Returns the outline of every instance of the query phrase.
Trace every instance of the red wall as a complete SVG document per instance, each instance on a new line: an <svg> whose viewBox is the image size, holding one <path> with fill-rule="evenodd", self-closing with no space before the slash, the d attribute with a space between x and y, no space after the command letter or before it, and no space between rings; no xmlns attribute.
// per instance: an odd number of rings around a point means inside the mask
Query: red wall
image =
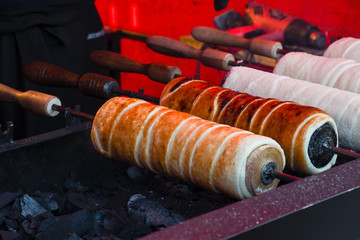
<svg viewBox="0 0 360 240"><path fill-rule="evenodd" d="M104 25L110 26L114 29L123 29L151 35L159 35L179 39L180 36L189 35L192 28L199 26L210 26L215 27L213 20L214 17L232 8L243 14L246 2L245 0L229 0L229 6L220 12L215 11L213 5L213 0L106 0L97 0L96 4ZM257 2L266 4L290 14L300 17L309 22L317 26L330 38L340 36L347 36L360 37L360 24L357 16L360 10L360 0L346 0L342 1L330 0L326 1L322 0L303 0L293 1L273 0L258 0ZM146 47L145 43L126 39L121 42L121 53L124 55L144 63L159 62L179 66L185 76L193 76L196 72L196 60L181 59L165 56L154 52ZM145 94L159 96L164 85L160 83L153 82L146 77L138 74L128 73L121 73L122 88L130 90L145 89ZM213 69L201 65L200 72L200 78L214 83L219 85L226 72Z"/></svg>

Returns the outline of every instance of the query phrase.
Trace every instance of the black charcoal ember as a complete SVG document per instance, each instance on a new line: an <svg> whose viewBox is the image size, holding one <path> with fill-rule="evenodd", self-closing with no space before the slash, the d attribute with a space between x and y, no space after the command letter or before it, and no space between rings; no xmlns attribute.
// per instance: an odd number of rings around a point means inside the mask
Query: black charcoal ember
<svg viewBox="0 0 360 240"><path fill-rule="evenodd" d="M105 179L105 180L101 182L101 187L104 189L102 190L111 191L116 191L118 189L118 185L119 185L115 180L109 178Z"/></svg>
<svg viewBox="0 0 360 240"><path fill-rule="evenodd" d="M66 239L71 240L81 240L83 239L76 234L77 233L74 233L70 234L70 236Z"/></svg>
<svg viewBox="0 0 360 240"><path fill-rule="evenodd" d="M54 200L57 199L59 197L58 194L46 192L44 194L38 191L34 193L34 199L42 206L49 211L57 211L59 208L59 204Z"/></svg>
<svg viewBox="0 0 360 240"><path fill-rule="evenodd" d="M15 203L6 216L5 217L11 218L11 219L19 221L17 222L22 222L25 218L22 214L22 212L20 208L16 207L16 205Z"/></svg>
<svg viewBox="0 0 360 240"><path fill-rule="evenodd" d="M152 227L142 222L138 222L135 224L133 224L125 228L124 229L121 233L122 236L127 236L122 238L130 239L134 239L142 237L147 235L153 232Z"/></svg>
<svg viewBox="0 0 360 240"><path fill-rule="evenodd" d="M21 208L21 214L25 217L28 215L35 217L39 215L45 214L47 211L46 209L42 207L39 203L34 200L33 198L26 194L24 194L20 200Z"/></svg>
<svg viewBox="0 0 360 240"><path fill-rule="evenodd" d="M27 218L30 222L30 226L29 227L33 229L35 229L39 228L39 227L41 223L40 217L41 218L44 216L31 217L33 216L28 215Z"/></svg>
<svg viewBox="0 0 360 240"><path fill-rule="evenodd" d="M69 233L75 233L80 236L90 230L93 227L91 213L86 210L80 210L72 214L55 217L50 217L42 221L37 234L36 237L37 240L46 240L50 239L55 240L62 240L67 238Z"/></svg>
<svg viewBox="0 0 360 240"><path fill-rule="evenodd" d="M79 208L82 209L94 210L102 208L105 204L105 201L100 200L92 198L88 198L78 193L70 192L68 193L67 194L67 199L68 199L70 203Z"/></svg>
<svg viewBox="0 0 360 240"><path fill-rule="evenodd" d="M110 233L116 234L119 233L124 226L123 222L118 218L111 215L107 215L109 216L105 216L103 222L104 229L108 231Z"/></svg>
<svg viewBox="0 0 360 240"><path fill-rule="evenodd" d="M121 219L119 215L114 211L105 210L104 213L103 219L103 223L104 229L108 231L109 233L116 234L120 232L125 225L125 221L122 219Z"/></svg>
<svg viewBox="0 0 360 240"><path fill-rule="evenodd" d="M146 199L146 197L140 194L134 194L130 199L128 203L128 213L130 217L133 221L142 222L154 227L160 227L164 226L168 227L178 223L184 221L184 219L181 215L177 214L172 211L167 209L157 202L150 200Z"/></svg>
<svg viewBox="0 0 360 240"><path fill-rule="evenodd" d="M27 220L24 220L21 224L22 227L25 232L30 235L35 234L36 230L35 228L31 228L31 223L30 221L26 219Z"/></svg>
<svg viewBox="0 0 360 240"><path fill-rule="evenodd" d="M125 226L126 225L126 221L119 216L114 210L109 210L105 209L94 213L93 218L94 226L93 228L95 233L99 235L108 234L116 234L120 232Z"/></svg>
<svg viewBox="0 0 360 240"><path fill-rule="evenodd" d="M90 240L121 240L119 238L115 237L103 236L99 236L101 237L95 237Z"/></svg>
<svg viewBox="0 0 360 240"><path fill-rule="evenodd" d="M124 209L121 203L121 198L117 197L108 199L108 197L106 206L103 206L107 209L111 209L115 211L120 217L122 219L127 223L128 223L132 222L128 215L127 211Z"/></svg>
<svg viewBox="0 0 360 240"><path fill-rule="evenodd" d="M65 205L67 197L66 195L61 195L63 196L59 196L56 200L57 203L59 207L60 208L56 211L60 214L62 214L65 208Z"/></svg>
<svg viewBox="0 0 360 240"><path fill-rule="evenodd" d="M1 194L0 195L0 209L4 208L6 206L11 203L15 199L21 195L21 193L5 192Z"/></svg>
<svg viewBox="0 0 360 240"><path fill-rule="evenodd" d="M5 216L1 214L0 215L0 225L2 225L3 224L5 220Z"/></svg>
<svg viewBox="0 0 360 240"><path fill-rule="evenodd" d="M5 216L9 215L12 209L12 206L8 205L7 207L1 209L0 211L0 215Z"/></svg>
<svg viewBox="0 0 360 240"><path fill-rule="evenodd" d="M11 219L9 218L5 218L5 222L8 230L12 232L17 232L17 231L19 227L19 225L16 220Z"/></svg>
<svg viewBox="0 0 360 240"><path fill-rule="evenodd" d="M80 192L82 193L88 191L90 188L86 186L84 186L79 182L78 182L71 178L70 178L65 181L65 188L68 190L72 190L76 192Z"/></svg>
<svg viewBox="0 0 360 240"><path fill-rule="evenodd" d="M173 185L170 189L170 193L174 195L176 197L180 198L185 199L189 198L191 194L190 190L188 186L183 184L175 184L177 185Z"/></svg>
<svg viewBox="0 0 360 240"><path fill-rule="evenodd" d="M145 178L140 168L139 168L135 166L130 166L127 170L127 174L129 178L136 182L143 183L145 180Z"/></svg>
<svg viewBox="0 0 360 240"><path fill-rule="evenodd" d="M3 240L19 240L21 239L21 235L17 233L6 231L0 230L0 239Z"/></svg>

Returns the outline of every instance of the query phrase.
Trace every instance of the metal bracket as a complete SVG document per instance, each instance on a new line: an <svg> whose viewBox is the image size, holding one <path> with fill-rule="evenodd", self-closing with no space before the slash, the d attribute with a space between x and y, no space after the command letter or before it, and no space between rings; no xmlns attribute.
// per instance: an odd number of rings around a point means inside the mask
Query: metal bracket
<svg viewBox="0 0 360 240"><path fill-rule="evenodd" d="M12 143L13 141L13 129L14 125L13 122L9 121L8 123L7 121L7 127L5 131L2 131L1 128L1 123L0 126L0 144Z"/></svg>
<svg viewBox="0 0 360 240"><path fill-rule="evenodd" d="M66 128L70 128L75 127L81 125L81 123L80 118L73 116L70 111L72 109L69 107L68 106L65 110L64 116L65 118L65 126ZM74 108L76 111L80 111L80 105L75 105Z"/></svg>

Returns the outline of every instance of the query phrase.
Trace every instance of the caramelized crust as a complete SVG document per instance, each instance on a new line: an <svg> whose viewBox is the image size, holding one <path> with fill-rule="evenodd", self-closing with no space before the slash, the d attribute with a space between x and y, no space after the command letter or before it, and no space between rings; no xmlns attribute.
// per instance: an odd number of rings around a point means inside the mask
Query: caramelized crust
<svg viewBox="0 0 360 240"><path fill-rule="evenodd" d="M304 106L291 102L282 102L279 100L271 98L262 98L243 93L238 92L212 85L200 80L191 80L187 79L186 82L180 82L176 80L176 95L165 90L162 94L162 98L167 100L161 101L161 105L180 111L188 112L201 118L232 126L266 136L270 137L277 141L283 148L286 156L287 166L289 169L307 174L314 174L328 169L335 163L336 157L335 155L325 167L317 168L314 166L308 154L308 148L311 137L318 128L325 124L330 124L336 130L336 126L333 119L327 114L321 110L313 107ZM192 95L187 101L188 92L197 93Z"/></svg>
<svg viewBox="0 0 360 240"><path fill-rule="evenodd" d="M101 107L95 117L92 132L92 138L95 148L110 158L147 168L153 171L181 178L213 191L220 191L232 197L240 199L246 198L277 187L278 181L265 185L259 180L264 164L270 161L275 163L281 172L285 164L285 156L279 144L267 137L254 134L253 133L202 119L186 113L180 112L160 106L156 106L142 100L120 97L110 99ZM268 151L277 152L269 157ZM245 176L248 174L254 174L254 176ZM259 163L254 165L254 161Z"/></svg>

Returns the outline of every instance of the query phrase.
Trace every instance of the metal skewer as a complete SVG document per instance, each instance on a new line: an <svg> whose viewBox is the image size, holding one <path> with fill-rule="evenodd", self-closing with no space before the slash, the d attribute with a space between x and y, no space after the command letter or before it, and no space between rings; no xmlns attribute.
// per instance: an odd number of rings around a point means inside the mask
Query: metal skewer
<svg viewBox="0 0 360 240"><path fill-rule="evenodd" d="M288 182L293 182L301 179L301 178L294 176L281 172L273 172L273 177L276 178L277 178L283 181Z"/></svg>
<svg viewBox="0 0 360 240"><path fill-rule="evenodd" d="M331 151L335 154L337 154L345 156L352 157L354 159L358 159L360 158L360 154L351 150L348 150L346 149L333 146L330 146L326 141L325 143L324 141L323 146Z"/></svg>
<svg viewBox="0 0 360 240"><path fill-rule="evenodd" d="M291 182L296 181L302 179L288 174L287 174L277 171L277 167L275 163L273 162L269 162L263 166L261 173L261 179L264 184L270 184L273 180L275 178L279 179L282 181L287 182Z"/></svg>
<svg viewBox="0 0 360 240"><path fill-rule="evenodd" d="M68 111L73 115L78 117L87 119L92 120L94 120L94 116L83 112L78 111L74 109L69 108L62 106L54 104L53 106L52 104L52 109L56 111L66 113L64 112Z"/></svg>
<svg viewBox="0 0 360 240"><path fill-rule="evenodd" d="M159 104L160 100L159 98L147 95L144 95L143 92L144 89L139 89L138 93L137 93L134 91L130 91L119 88L116 88L112 89L112 92L115 92L119 94L119 95L126 96L133 98L137 98L142 99L146 101L152 102L156 104Z"/></svg>

